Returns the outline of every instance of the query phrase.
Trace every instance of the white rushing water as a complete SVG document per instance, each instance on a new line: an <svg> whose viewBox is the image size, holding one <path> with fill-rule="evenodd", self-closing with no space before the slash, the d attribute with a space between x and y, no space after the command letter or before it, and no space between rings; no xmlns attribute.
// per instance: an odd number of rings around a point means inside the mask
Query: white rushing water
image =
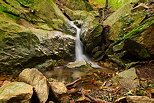
<svg viewBox="0 0 154 103"><path fill-rule="evenodd" d="M69 22L69 24L77 30L76 32L76 36L75 49L75 55L76 59L75 62L84 61L88 63L89 65L90 63L92 67L97 68L104 68L100 66L93 63L83 52L83 45L80 39L81 29L76 26L73 22Z"/></svg>

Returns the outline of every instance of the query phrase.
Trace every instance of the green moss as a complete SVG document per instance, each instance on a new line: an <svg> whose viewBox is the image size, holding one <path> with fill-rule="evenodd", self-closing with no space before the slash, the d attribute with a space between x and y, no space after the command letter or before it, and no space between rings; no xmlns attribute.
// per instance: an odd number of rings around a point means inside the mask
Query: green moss
<svg viewBox="0 0 154 103"><path fill-rule="evenodd" d="M10 17L16 20L20 19L19 18L18 14L16 14L14 13L14 9L10 7L10 6L5 4L4 7L1 3L0 5L0 11L5 13ZM11 10L12 10L12 11L11 12Z"/></svg>
<svg viewBox="0 0 154 103"><path fill-rule="evenodd" d="M104 52L102 51L97 51L93 56L94 58L98 58L100 56L102 56L100 55Z"/></svg>
<svg viewBox="0 0 154 103"><path fill-rule="evenodd" d="M0 11L7 11L7 8L1 5L0 6Z"/></svg>
<svg viewBox="0 0 154 103"><path fill-rule="evenodd" d="M150 18L143 23L142 24L131 31L124 36L123 39L125 39L133 37L138 34L139 34L145 30L153 24L154 24L154 17L152 17Z"/></svg>
<svg viewBox="0 0 154 103"><path fill-rule="evenodd" d="M8 16L12 18L12 19L19 20L21 18L19 16L13 15L8 13Z"/></svg>
<svg viewBox="0 0 154 103"><path fill-rule="evenodd" d="M93 32L92 32L94 37L97 37L101 35L103 30L102 26L100 24L96 24L96 27Z"/></svg>
<svg viewBox="0 0 154 103"><path fill-rule="evenodd" d="M124 41L123 41L118 44L114 46L113 47L113 51L118 51L123 49L124 45Z"/></svg>
<svg viewBox="0 0 154 103"><path fill-rule="evenodd" d="M33 3L33 0L16 0L16 1L25 6L28 6Z"/></svg>

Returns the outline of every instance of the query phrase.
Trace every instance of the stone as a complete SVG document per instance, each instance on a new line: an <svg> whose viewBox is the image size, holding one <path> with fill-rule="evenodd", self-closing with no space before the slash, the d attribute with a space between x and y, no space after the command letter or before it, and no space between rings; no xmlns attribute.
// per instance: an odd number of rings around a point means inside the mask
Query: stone
<svg viewBox="0 0 154 103"><path fill-rule="evenodd" d="M71 68L79 68L79 67L87 65L88 64L84 61L81 61L77 62L71 62L66 65L66 67Z"/></svg>
<svg viewBox="0 0 154 103"><path fill-rule="evenodd" d="M60 82L49 82L50 86L53 91L54 94L57 95L63 94L67 93L67 89L64 83Z"/></svg>
<svg viewBox="0 0 154 103"><path fill-rule="evenodd" d="M69 99L69 95L67 93L67 89L64 83L60 82L49 82L50 86L50 94L52 95L49 95L49 98L53 98L51 99L56 103L68 103L70 98Z"/></svg>
<svg viewBox="0 0 154 103"><path fill-rule="evenodd" d="M140 85L139 82L139 81L138 77L136 73L136 69L135 68L131 68L127 70L126 70L122 72L121 72L114 77L112 79L113 82L116 82L125 88L135 89L136 88Z"/></svg>
<svg viewBox="0 0 154 103"><path fill-rule="evenodd" d="M152 99L146 96L127 96L126 99L127 97L127 102L130 103L154 103L154 99L152 97Z"/></svg>
<svg viewBox="0 0 154 103"><path fill-rule="evenodd" d="M46 77L40 72L36 69L34 68L30 69L24 69L19 75L19 80L31 85L32 87L33 85L34 91L36 94L38 98L40 103L45 103L47 101L49 93L49 87L48 87L49 85Z"/></svg>
<svg viewBox="0 0 154 103"><path fill-rule="evenodd" d="M7 2L3 1L0 1L0 56L0 74L17 74L21 72L22 68L30 68L35 67L42 64L51 59L53 60L57 60L69 58L73 58L74 56L75 41L75 37L70 35L76 35L75 30L71 31L70 32L67 28L71 26L67 24L68 20L63 14L56 4L51 0L33 0L23 1L25 0L14 1L8 0ZM28 11L25 7L29 8Z"/></svg>
<svg viewBox="0 0 154 103"><path fill-rule="evenodd" d="M18 74L21 70L21 68L34 67L41 63L45 62L44 65L50 59L58 61L58 60L63 59L70 58L74 57L74 51L71 51L75 49L75 37L74 37L70 35L66 35L61 32L55 31L51 31L39 30L33 29L33 31L34 33L25 32L27 31L22 32L22 28L21 31L15 31L14 29L14 32L19 32L17 33L12 33L12 32L8 34L8 32L3 32L3 34L1 37L0 48L0 72L3 73L12 73L17 74L16 71L18 71ZM46 67L47 69L50 67ZM10 26L12 25L7 25Z"/></svg>
<svg viewBox="0 0 154 103"><path fill-rule="evenodd" d="M146 48L147 48L150 53L150 54L154 54L154 48L153 50L154 42L154 35L153 37L154 33L154 30L153 32L154 28L154 24L153 24L150 26L144 31L140 34L133 38L132 39L132 40L137 42L138 43L142 45Z"/></svg>
<svg viewBox="0 0 154 103"><path fill-rule="evenodd" d="M154 99L152 99L146 96L128 96L124 97L121 97L116 100L115 99L115 103L153 103L154 101Z"/></svg>
<svg viewBox="0 0 154 103"><path fill-rule="evenodd" d="M0 88L0 103L30 103L31 98L33 94L33 87L30 85L23 82L13 82L8 84L7 84L1 87Z"/></svg>
<svg viewBox="0 0 154 103"><path fill-rule="evenodd" d="M119 20L120 17L126 14L129 14L130 13L132 8L132 4L129 2L125 4L112 14L103 22L103 25L107 25L112 26L115 22Z"/></svg>

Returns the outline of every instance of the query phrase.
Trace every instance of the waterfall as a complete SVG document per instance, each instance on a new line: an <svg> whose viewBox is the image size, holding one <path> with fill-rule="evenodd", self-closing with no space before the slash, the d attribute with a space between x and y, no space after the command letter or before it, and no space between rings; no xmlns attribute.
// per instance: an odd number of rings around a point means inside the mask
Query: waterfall
<svg viewBox="0 0 154 103"><path fill-rule="evenodd" d="M76 33L75 49L75 58L76 58L75 62L84 61L88 63L89 65L90 63L92 67L97 68L104 68L100 66L93 63L83 52L83 45L80 39L81 29L76 26L73 22L69 22L69 24L77 30Z"/></svg>
<svg viewBox="0 0 154 103"><path fill-rule="evenodd" d="M77 31L76 30L76 35L75 48L75 58L76 58L75 62L84 61L89 62L89 60L87 56L83 54L83 45L80 39L80 37L81 29L76 26L73 22L70 22L71 26L75 28Z"/></svg>

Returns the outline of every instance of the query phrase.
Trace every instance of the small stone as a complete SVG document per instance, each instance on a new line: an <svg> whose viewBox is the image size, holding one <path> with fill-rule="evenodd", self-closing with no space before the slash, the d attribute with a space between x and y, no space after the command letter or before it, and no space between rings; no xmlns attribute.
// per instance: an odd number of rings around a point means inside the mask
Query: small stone
<svg viewBox="0 0 154 103"><path fill-rule="evenodd" d="M111 81L116 82L125 88L135 89L136 88L140 85L139 82L139 81L138 77L136 73L136 69L135 68L131 68L129 69L119 73L119 74L111 79L113 80Z"/></svg>
<svg viewBox="0 0 154 103"><path fill-rule="evenodd" d="M59 82L50 82L51 89L52 89L55 95L57 95L67 93L67 89L65 85L63 84L65 83Z"/></svg>
<svg viewBox="0 0 154 103"><path fill-rule="evenodd" d="M30 103L30 100L32 96L33 92L33 87L30 85L23 82L14 82L7 84L2 87L0 87L0 103Z"/></svg>
<svg viewBox="0 0 154 103"><path fill-rule="evenodd" d="M87 65L88 64L84 61L81 61L77 62L71 62L66 65L68 68L76 68Z"/></svg>

